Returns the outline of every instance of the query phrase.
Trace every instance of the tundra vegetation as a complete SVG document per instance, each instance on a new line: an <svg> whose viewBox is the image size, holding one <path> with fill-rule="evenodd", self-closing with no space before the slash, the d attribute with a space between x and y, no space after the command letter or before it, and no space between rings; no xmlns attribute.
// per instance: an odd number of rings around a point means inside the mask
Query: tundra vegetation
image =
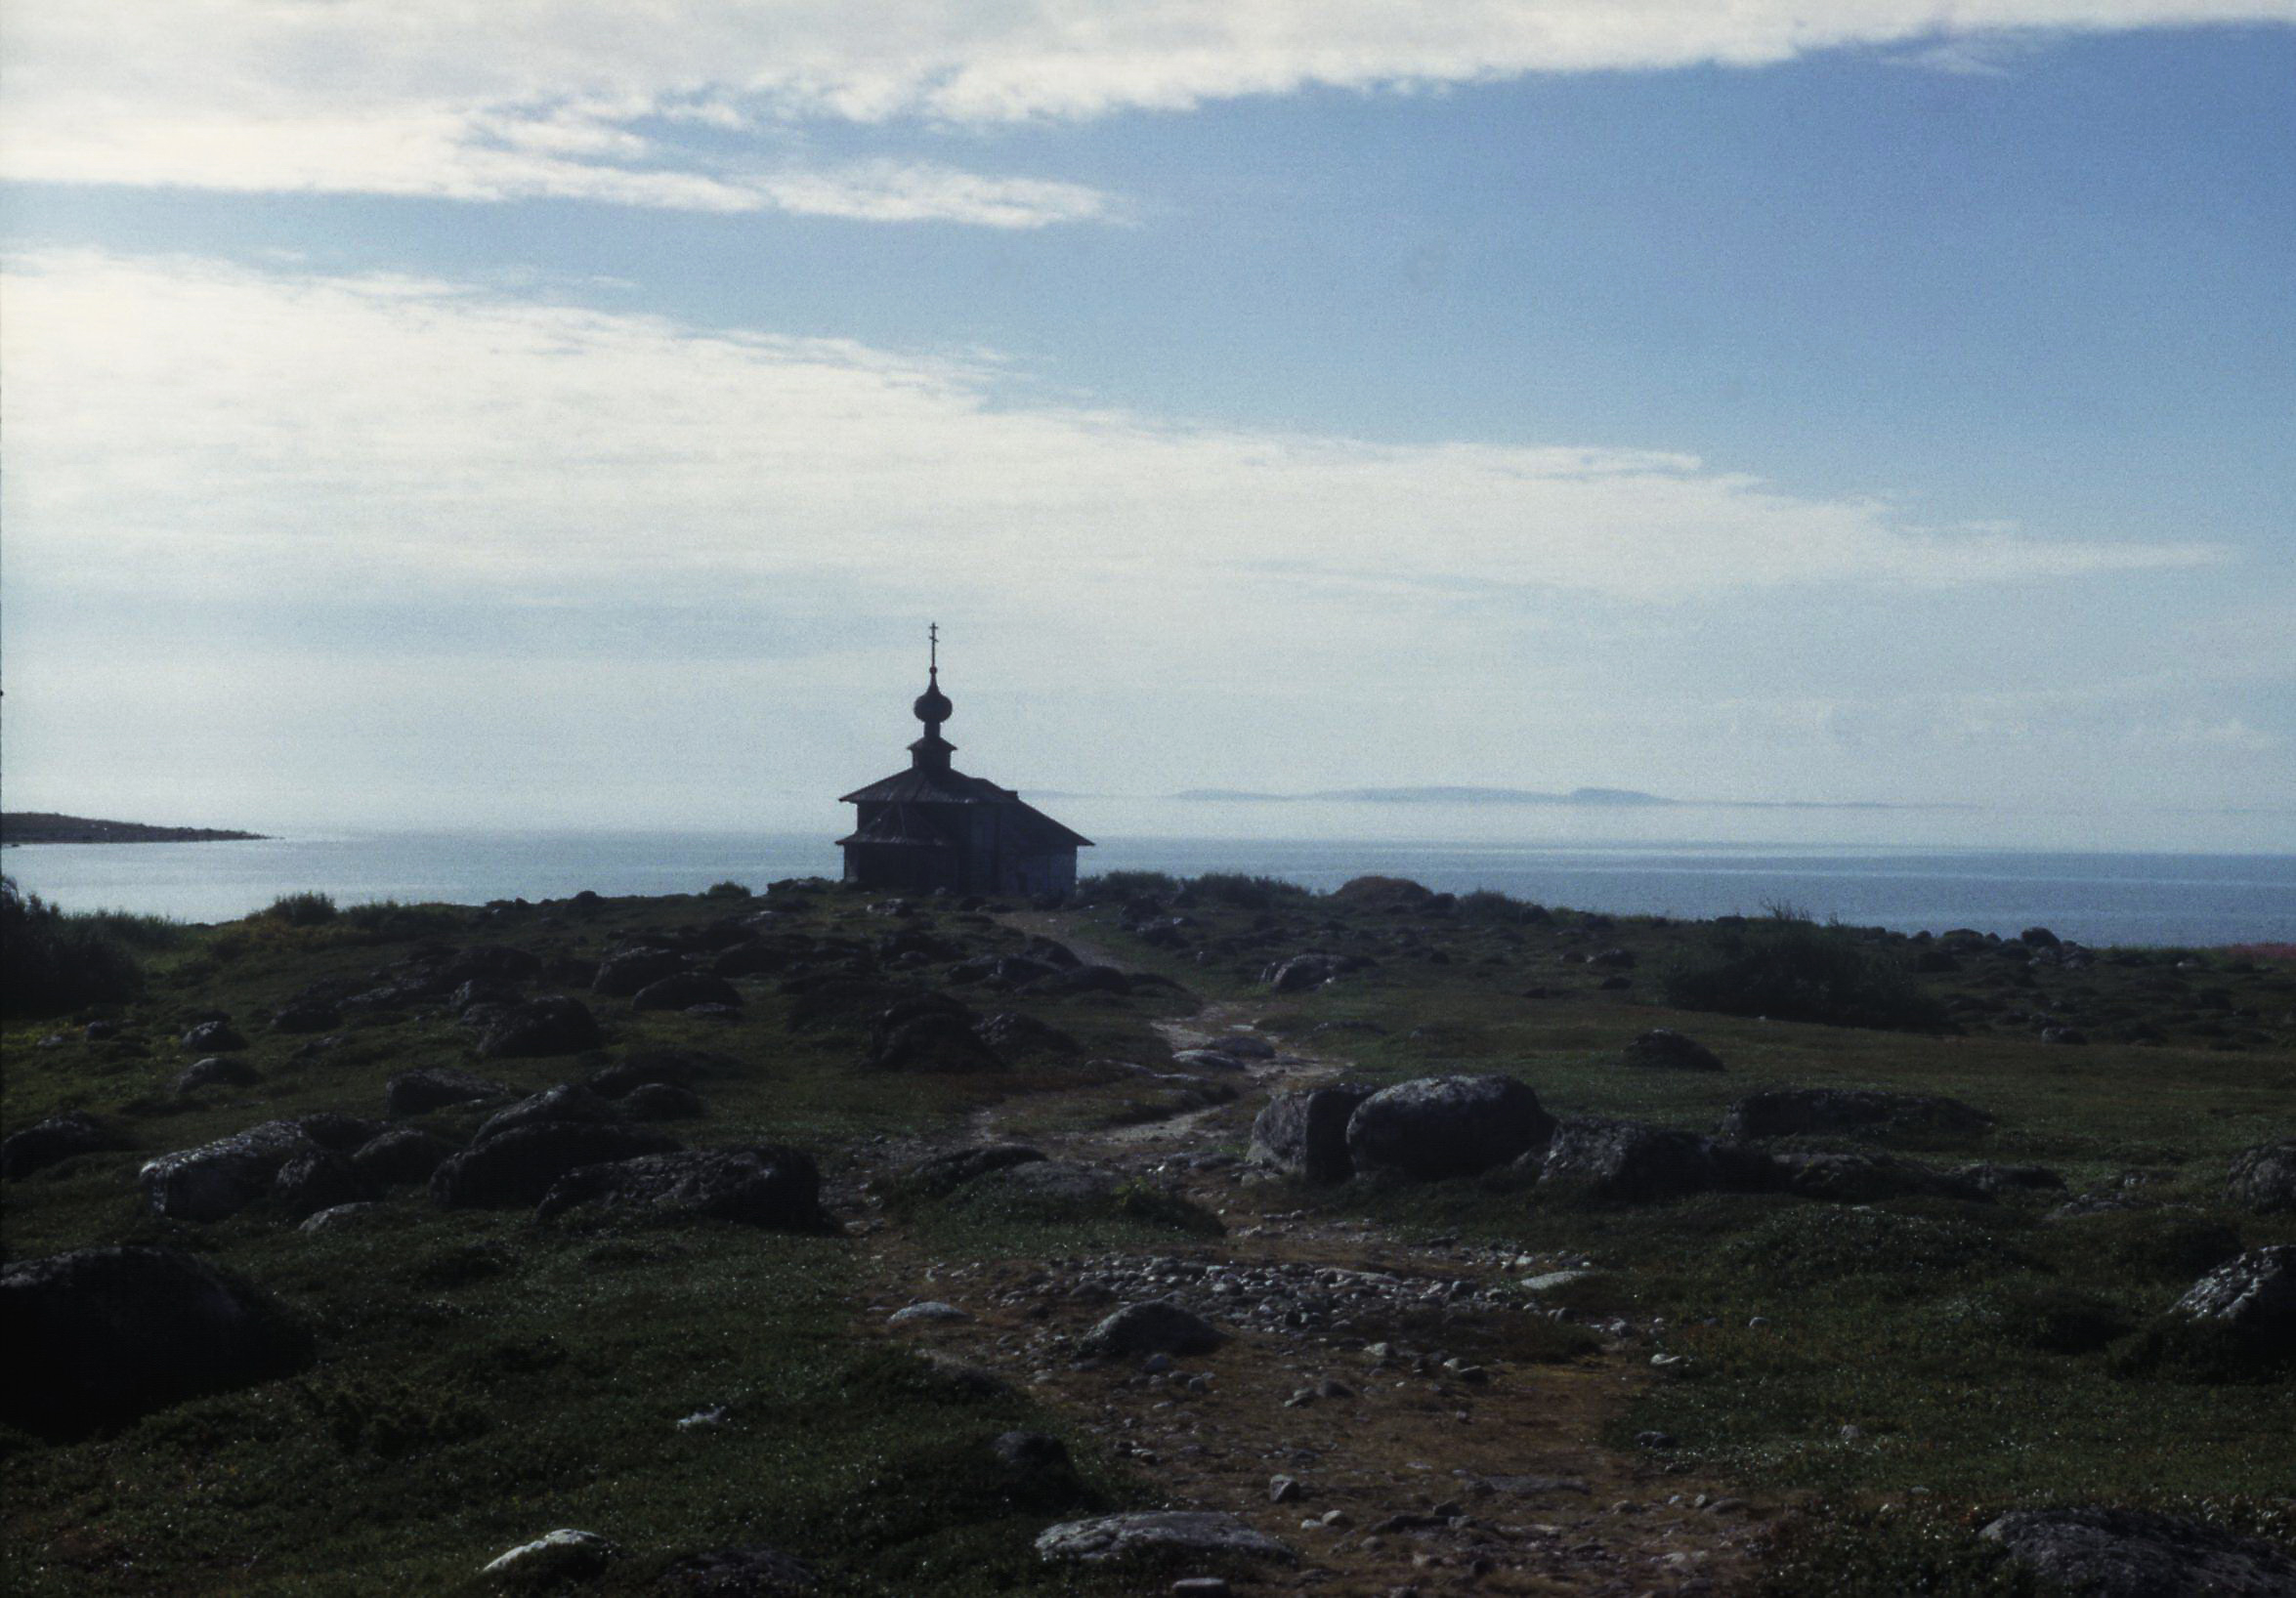
<svg viewBox="0 0 2296 1598"><path fill-rule="evenodd" d="M882 899L825 882L483 906L344 905L308 894L217 928L72 916L8 892L6 1292L15 1392L0 1425L11 1588L19 1592L1161 1593L1191 1577L1251 1591L2036 1592L2064 1576L2014 1512L2098 1507L2107 1534L2269 1571L2288 1556L2296 1407L2285 1322L2296 1240L2296 968L2281 950L2081 949L2048 933L1907 939L1779 912L1706 924L1603 916L1371 877L1325 895L1260 877L1094 877L1060 904ZM141 1309L94 1335L91 1305Z"/></svg>

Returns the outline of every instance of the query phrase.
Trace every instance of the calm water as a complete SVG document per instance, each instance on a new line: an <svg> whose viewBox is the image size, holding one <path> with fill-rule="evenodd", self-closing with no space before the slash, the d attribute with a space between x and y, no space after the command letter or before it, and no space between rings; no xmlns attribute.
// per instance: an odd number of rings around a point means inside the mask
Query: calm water
<svg viewBox="0 0 2296 1598"><path fill-rule="evenodd" d="M1713 844L1514 845L1102 836L1084 870L1239 871L1275 876L1324 890L1363 873L1403 875L1446 891L1489 888L1558 906L1701 917L1787 903L1819 916L1908 931L1968 927L2010 934L2039 923L2085 944L2211 944L2296 941L2296 855L2089 854ZM0 862L22 886L71 909L119 908L207 922L238 917L290 891L320 890L345 903L378 899L477 903L499 898L557 899L586 888L613 895L693 892L729 877L755 887L780 877L837 874L839 860L827 835L608 833L563 834L393 833L183 845L32 846L6 849Z"/></svg>

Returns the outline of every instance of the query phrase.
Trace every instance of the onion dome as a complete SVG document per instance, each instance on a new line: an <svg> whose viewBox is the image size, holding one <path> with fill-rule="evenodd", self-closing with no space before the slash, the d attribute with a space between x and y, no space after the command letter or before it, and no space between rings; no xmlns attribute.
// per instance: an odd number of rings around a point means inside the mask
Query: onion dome
<svg viewBox="0 0 2296 1598"><path fill-rule="evenodd" d="M918 720L935 728L953 715L954 703L939 690L936 667L930 674L927 690L914 701L913 712Z"/></svg>

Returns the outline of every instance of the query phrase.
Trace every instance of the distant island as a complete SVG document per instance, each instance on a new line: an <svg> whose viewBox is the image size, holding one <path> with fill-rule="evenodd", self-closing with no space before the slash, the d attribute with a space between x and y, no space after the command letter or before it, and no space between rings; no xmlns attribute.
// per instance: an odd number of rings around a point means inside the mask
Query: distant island
<svg viewBox="0 0 2296 1598"><path fill-rule="evenodd" d="M1585 786L1561 793L1509 788L1467 786L1422 786L1412 787L1334 789L1292 794L1231 789L1189 789L1168 796L1179 801L1282 803L1314 801L1399 804L1430 803L1617 808L1683 807L1745 809L1832 810L1963 809L1976 807L1952 804L1900 805L1869 801L1683 800L1634 790Z"/></svg>
<svg viewBox="0 0 2296 1598"><path fill-rule="evenodd" d="M159 826L141 823L73 817L52 813L0 813L0 843L7 846L68 843L165 843L259 840L265 835L229 829Z"/></svg>

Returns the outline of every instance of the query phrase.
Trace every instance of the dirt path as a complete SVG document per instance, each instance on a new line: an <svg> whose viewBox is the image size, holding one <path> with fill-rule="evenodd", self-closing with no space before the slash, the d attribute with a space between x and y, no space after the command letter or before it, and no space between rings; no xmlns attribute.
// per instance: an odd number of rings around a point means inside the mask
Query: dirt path
<svg viewBox="0 0 2296 1598"><path fill-rule="evenodd" d="M1286 1187L1259 1180L1219 1150L1240 1143L1268 1093L1341 1073L1345 1059L1278 1048L1273 1059L1248 1061L1237 1101L1144 1124L1025 1136L1049 1156L1154 1179L1221 1216L1227 1236L1148 1253L954 1267L928 1258L892 1227L872 1235L874 1319L919 1299L953 1303L973 1319L889 1327L889 1333L986 1367L1072 1416L1158 1482L1169 1507L1229 1509L1300 1552L1297 1568L1271 1568L1246 1591L1375 1594L1699 1593L1729 1589L1747 1570L1760 1524L1750 1506L1645 1452L1622 1453L1598 1446L1601 1427L1647 1369L1648 1347L1629 1325L1609 1326L1599 1357L1554 1364L1555 1326L1494 1287L1560 1262L1398 1237L1369 1223L1284 1212ZM1119 1302L1174 1297L1232 1334L1214 1353L1169 1362L1080 1360L1077 1340ZM1220 1002L1157 1028L1176 1051L1250 1030L1251 1005ZM1007 1117L1042 1106L1035 1097L981 1112L970 1130L980 1141L1012 1140Z"/></svg>

